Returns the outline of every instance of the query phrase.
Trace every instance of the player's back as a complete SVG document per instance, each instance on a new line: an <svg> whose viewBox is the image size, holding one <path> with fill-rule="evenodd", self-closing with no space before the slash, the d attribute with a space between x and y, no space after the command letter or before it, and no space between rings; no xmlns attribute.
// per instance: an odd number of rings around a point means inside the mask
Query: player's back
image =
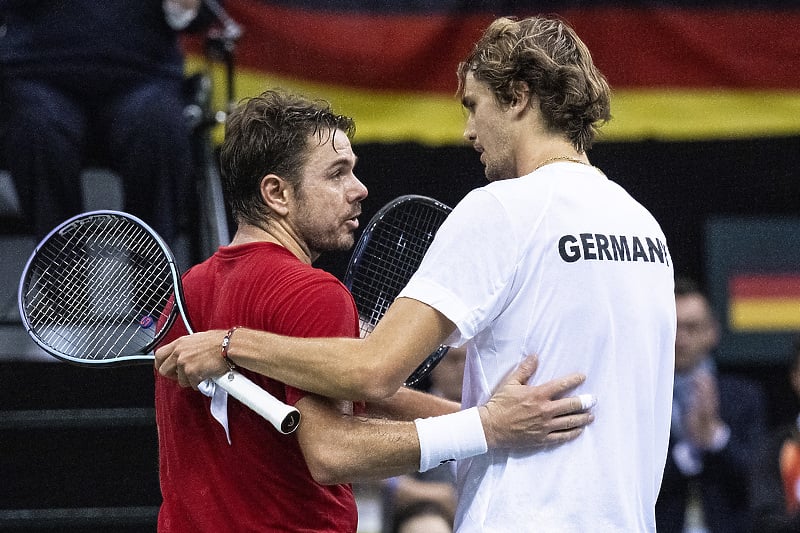
<svg viewBox="0 0 800 533"><path fill-rule="evenodd" d="M591 166L550 165L529 176L492 184L476 194L490 194L505 218L503 252L513 269L502 273L496 289L500 294L470 343L466 374L465 405L483 404L510 369L531 353L539 354L539 367L531 382L540 383L575 371L587 374L587 381L578 391L597 395L596 419L576 441L555 448L528 453L508 454L497 450L462 463L459 473L462 505L471 505L460 531L501 529L509 524L536 523L538 531L654 531L653 507L658 493L668 440L673 362L674 330L673 271L663 232L650 214L624 191ZM482 476L481 485L469 482Z"/></svg>

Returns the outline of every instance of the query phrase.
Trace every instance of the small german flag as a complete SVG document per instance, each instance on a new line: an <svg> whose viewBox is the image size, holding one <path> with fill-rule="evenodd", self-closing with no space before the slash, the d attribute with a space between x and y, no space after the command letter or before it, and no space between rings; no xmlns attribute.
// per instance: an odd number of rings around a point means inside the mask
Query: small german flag
<svg viewBox="0 0 800 533"><path fill-rule="evenodd" d="M728 313L730 330L741 332L767 332L800 331L800 272L796 273L766 274L739 274L731 277L728 284L729 306Z"/></svg>

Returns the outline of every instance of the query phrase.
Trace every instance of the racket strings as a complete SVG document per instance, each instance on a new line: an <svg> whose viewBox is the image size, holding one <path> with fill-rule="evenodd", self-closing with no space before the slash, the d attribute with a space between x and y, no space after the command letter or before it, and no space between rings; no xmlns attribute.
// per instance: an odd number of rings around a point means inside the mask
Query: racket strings
<svg viewBox="0 0 800 533"><path fill-rule="evenodd" d="M137 352L153 341L157 328L165 325L164 313L174 292L174 282L170 262L160 245L147 231L126 219L110 216L92 217L66 229L45 244L31 270L30 282L24 295L30 326L42 341L61 353L83 359L104 359Z"/></svg>
<svg viewBox="0 0 800 533"><path fill-rule="evenodd" d="M86 235L76 229L70 233L63 232L48 244L41 254L41 262L47 265L37 281L31 284L31 288L40 291L38 295L43 302L51 304L49 310L34 306L30 310L34 326L50 326L49 330L42 328L42 338L53 345L59 346L57 339L63 344L73 342L75 335L71 330L71 325L81 318L89 321L86 331L91 331L95 321L89 312L88 297L90 287L85 279L91 274L91 266L88 261L90 255L86 252L91 243L84 240ZM81 229L85 230L85 224Z"/></svg>
<svg viewBox="0 0 800 533"><path fill-rule="evenodd" d="M169 274L168 264L165 260L159 269L150 269L154 264L149 258L161 251L158 245L147 233L130 224L120 224L123 232L119 234L117 239L106 243L96 251L98 260L94 262L93 276L97 279L96 293L103 297L94 304L103 313L96 313L92 326L96 329L90 347L90 353L100 354L107 357L120 347L125 351L139 335L139 328L129 326L135 321L141 322L142 317L161 317L155 309L163 303L163 299L150 297L166 284L169 288L169 278L163 278L162 274ZM109 334L99 334L108 324L114 324ZM109 317L125 317L125 320L108 321ZM126 245L131 247L119 255L119 250ZM157 285L150 285L154 279L163 281ZM137 351L140 346L137 342L132 350ZM145 336L145 340L149 342L150 336Z"/></svg>
<svg viewBox="0 0 800 533"><path fill-rule="evenodd" d="M361 337L370 333L401 290L408 282L420 264L435 235L436 231L446 217L449 211L428 203L412 202L403 203L388 211L376 222L356 263L356 271L351 280L351 290L360 312Z"/></svg>

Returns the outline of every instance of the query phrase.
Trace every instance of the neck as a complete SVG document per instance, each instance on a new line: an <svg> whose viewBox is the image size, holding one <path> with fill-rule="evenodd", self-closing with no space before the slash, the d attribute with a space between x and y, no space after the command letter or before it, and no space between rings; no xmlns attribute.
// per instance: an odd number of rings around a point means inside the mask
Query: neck
<svg viewBox="0 0 800 533"><path fill-rule="evenodd" d="M568 140L561 138L545 138L538 139L536 143L528 143L529 150L523 153L519 170L519 175L526 175L548 164L568 161L590 165L589 160L585 152L579 152Z"/></svg>
<svg viewBox="0 0 800 533"><path fill-rule="evenodd" d="M307 264L311 264L318 256L318 254L313 254L302 242L290 228L280 222L269 218L261 227L246 223L240 223L232 240L229 246L234 246L256 242L270 242L281 246L285 248L295 255L298 259Z"/></svg>
<svg viewBox="0 0 800 533"><path fill-rule="evenodd" d="M562 155L550 157L538 163L534 169L534 171L544 166L552 163L561 162L571 162L588 165L589 163L584 153L583 157L570 155Z"/></svg>

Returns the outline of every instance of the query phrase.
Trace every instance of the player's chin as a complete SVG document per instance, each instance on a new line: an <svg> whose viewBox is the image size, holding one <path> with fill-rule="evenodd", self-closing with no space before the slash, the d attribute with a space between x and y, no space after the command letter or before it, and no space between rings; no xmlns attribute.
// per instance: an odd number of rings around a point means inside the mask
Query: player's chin
<svg viewBox="0 0 800 533"><path fill-rule="evenodd" d="M353 232L349 232L346 234L341 235L334 239L331 239L323 246L321 251L326 252L336 252L347 251L351 249L355 243L355 238Z"/></svg>
<svg viewBox="0 0 800 533"><path fill-rule="evenodd" d="M343 237L339 250L342 251L351 249L355 243L355 237L353 232L349 233Z"/></svg>

